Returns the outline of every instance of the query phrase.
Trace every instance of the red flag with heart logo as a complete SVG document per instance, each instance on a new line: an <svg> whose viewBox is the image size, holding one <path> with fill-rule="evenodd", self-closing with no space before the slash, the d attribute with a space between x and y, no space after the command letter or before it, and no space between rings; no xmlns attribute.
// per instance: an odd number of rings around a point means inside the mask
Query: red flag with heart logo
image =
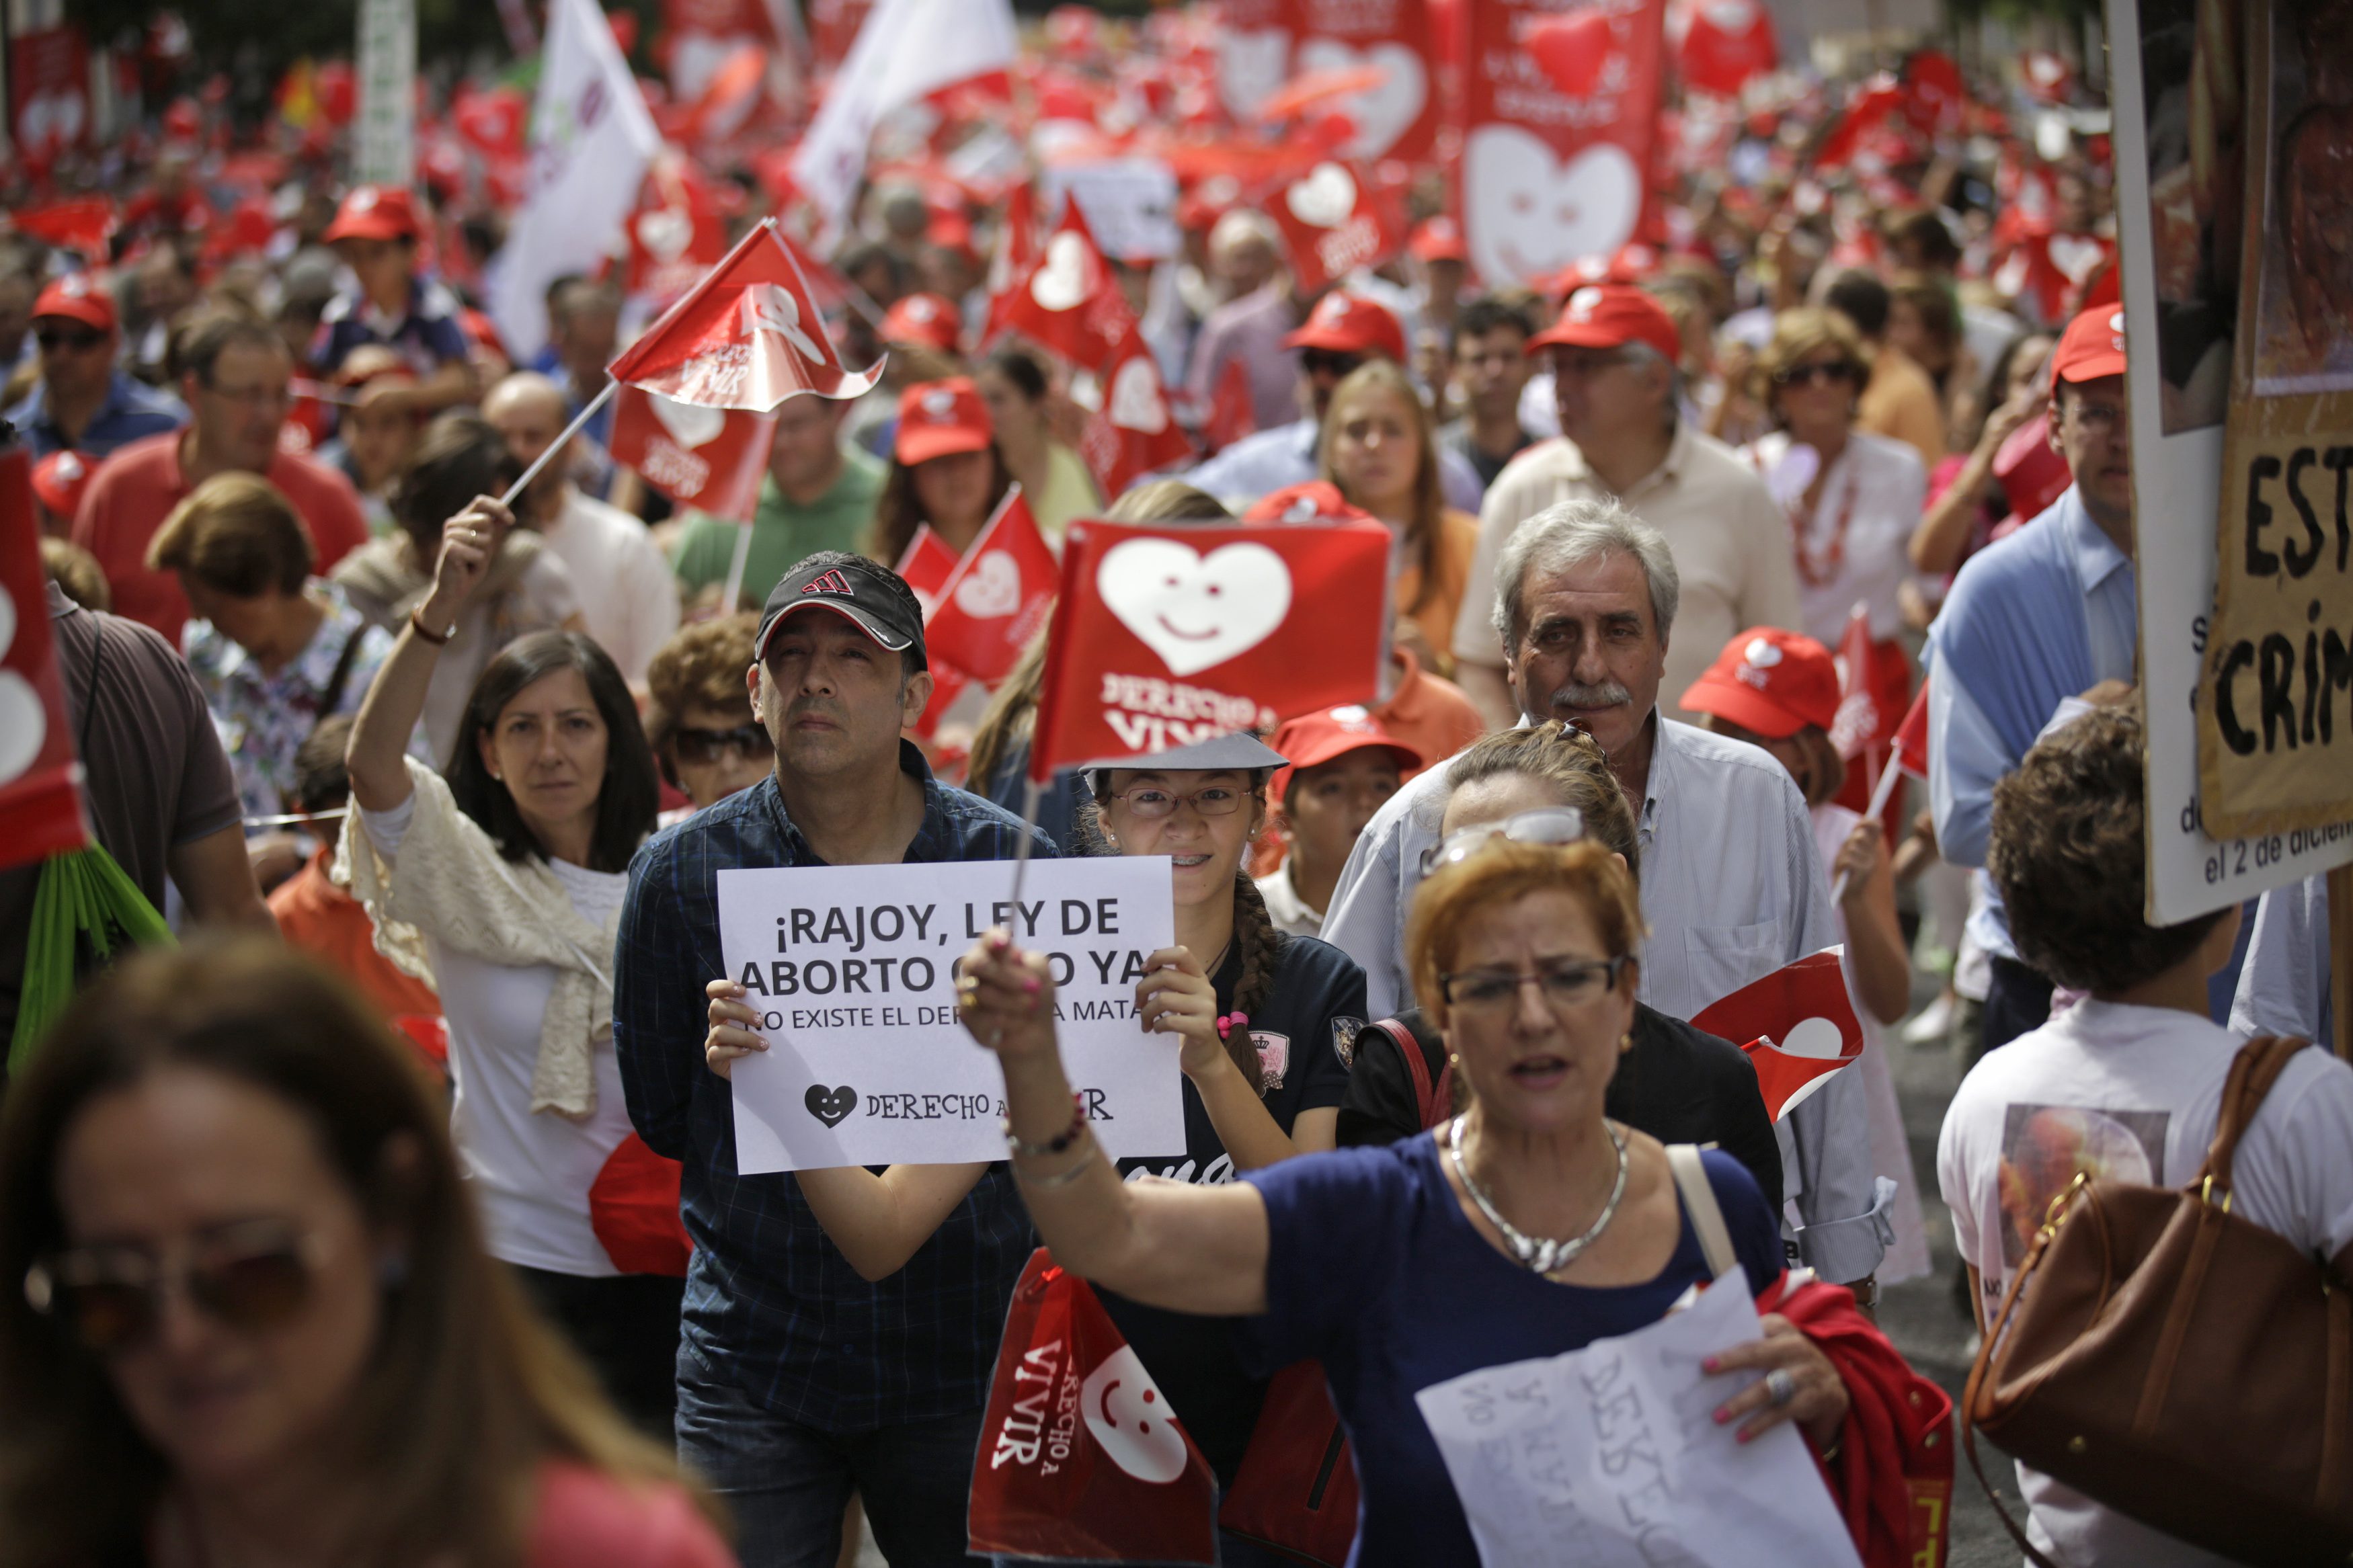
<svg viewBox="0 0 2353 1568"><path fill-rule="evenodd" d="M1008 676L1050 615L1060 577L1059 564L1018 485L1012 489L938 592L936 605L928 612L924 641L928 655L992 687Z"/></svg>
<svg viewBox="0 0 2353 1568"><path fill-rule="evenodd" d="M1677 70L1685 87L1726 98L1736 98L1749 79L1773 70L1778 62L1773 19L1758 0L1691 0L1669 12L1668 26L1674 38Z"/></svg>
<svg viewBox="0 0 2353 1568"><path fill-rule="evenodd" d="M1841 971L1842 948L1833 947L1804 957L1712 1004L1690 1020L1696 1028L1742 1044L1756 1070L1769 1115L1778 1121L1861 1055L1865 1040Z"/></svg>
<svg viewBox="0 0 2353 1568"><path fill-rule="evenodd" d="M766 414L790 396L807 393L836 399L855 398L871 389L882 374L881 361L855 374L843 367L797 260L772 217L756 225L709 274L607 367L613 378L688 403Z"/></svg>
<svg viewBox="0 0 2353 1568"><path fill-rule="evenodd" d="M1852 609L1837 650L1835 661L1840 688L1840 702L1830 735L1841 758L1851 763L1864 756L1892 731L1894 715L1883 714L1875 697L1873 678L1874 664L1868 607L1859 601Z"/></svg>
<svg viewBox="0 0 2353 1568"><path fill-rule="evenodd" d="M89 841L77 784L80 769L75 760L56 657L34 515L30 457L22 447L0 456L0 868L31 864L81 847Z"/></svg>
<svg viewBox="0 0 2353 1568"><path fill-rule="evenodd" d="M775 429L774 416L683 402L625 383L617 395L609 449L615 462L636 470L645 480L678 503L720 517L748 522L753 516Z"/></svg>
<svg viewBox="0 0 2353 1568"><path fill-rule="evenodd" d="M716 194L696 166L674 149L665 148L648 171L638 208L628 225L628 254L625 282L626 291L665 304L689 290L725 254L725 228Z"/></svg>
<svg viewBox="0 0 2353 1568"><path fill-rule="evenodd" d="M1146 754L1240 731L1271 727L1282 715L1372 700L1385 651L1389 534L1384 524L1165 530L1088 521L1069 529L1031 756L1031 776L1043 784L1058 769L1113 757Z"/></svg>
<svg viewBox="0 0 2353 1568"><path fill-rule="evenodd" d="M1207 455L1211 455L1255 432L1256 424L1246 361L1241 355L1229 356L1213 394L1201 435Z"/></svg>
<svg viewBox="0 0 2353 1568"><path fill-rule="evenodd" d="M968 1552L1080 1563L1214 1563L1216 1480L1165 1395L1085 1281L1058 1267L1042 1247L1033 1254L1013 1293L976 1451L968 1506Z"/></svg>
<svg viewBox="0 0 2353 1568"><path fill-rule="evenodd" d="M1003 300L994 325L1016 331L1077 365L1095 368L1137 335L1137 322L1092 237L1078 202L1067 201L1062 218L1025 278Z"/></svg>
<svg viewBox="0 0 2353 1568"><path fill-rule="evenodd" d="M1924 679L1919 690L1893 736L1893 760L1904 772L1925 781L1928 775L1928 681Z"/></svg>
<svg viewBox="0 0 2353 1568"><path fill-rule="evenodd" d="M1469 6L1469 46L1464 72L1464 136L1460 184L1466 244L1478 279L1493 289L1532 284L1585 256L1613 253L1630 239L1651 237L1657 220L1649 187L1661 100L1663 0L1599 0L1558 16L1553 0L1492 0Z"/></svg>
<svg viewBox="0 0 2353 1568"><path fill-rule="evenodd" d="M1101 405L1092 411L1083 427L1079 448L1103 495L1115 499L1139 478L1194 456L1192 444L1176 421L1155 358L1139 336L1130 340L1095 376Z"/></svg>
<svg viewBox="0 0 2353 1568"><path fill-rule="evenodd" d="M1392 204L1381 199L1361 167L1339 161L1324 161L1279 190L1266 205L1286 238L1292 268L1301 291L1311 293L1360 268L1376 268L1397 254L1404 243L1405 232Z"/></svg>
<svg viewBox="0 0 2353 1568"><path fill-rule="evenodd" d="M913 728L917 735L927 740L934 734L942 720L971 681L965 672L941 659L936 649L930 647L928 626L940 603L943 592L959 566L957 555L927 523L921 525L894 569L916 595L927 626L927 654L934 684L933 696Z"/></svg>
<svg viewBox="0 0 2353 1568"><path fill-rule="evenodd" d="M1367 68L1382 73L1377 84L1340 97L1335 102L1356 126L1356 136L1345 150L1352 157L1369 160L1389 158L1415 162L1432 158L1441 115L1440 81L1431 64L1435 58L1431 15L1427 0L1290 0L1293 45L1290 70L1302 76Z"/></svg>

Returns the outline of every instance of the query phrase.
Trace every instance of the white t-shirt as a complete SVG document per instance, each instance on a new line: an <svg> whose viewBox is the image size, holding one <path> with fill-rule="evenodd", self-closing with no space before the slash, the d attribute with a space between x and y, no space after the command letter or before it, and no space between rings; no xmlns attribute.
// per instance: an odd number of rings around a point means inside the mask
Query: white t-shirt
<svg viewBox="0 0 2353 1568"><path fill-rule="evenodd" d="M589 1190L614 1151L632 1131L610 1033L598 1039L594 1055L596 1109L585 1121L530 1110L542 1021L557 975L553 965L504 965L452 950L427 934L427 949L448 1026L449 1068L453 1090L451 1132L484 1223L490 1253L511 1264L575 1276L607 1278L619 1273L595 1234L589 1217ZM584 921L601 930L623 902L627 874L596 872L559 861L547 862ZM360 822L381 854L396 858L414 813L414 795L391 812L360 812Z"/></svg>
<svg viewBox="0 0 2353 1568"><path fill-rule="evenodd" d="M2063 1016L1985 1057L1962 1083L1947 1112L1938 1144L1938 1175L1962 1258L1978 1270L1989 1321L2050 1202L2082 1170L2107 1179L2172 1187L2185 1186L2205 1160L2237 1041L2205 1017L2172 1009L2133 1006L2086 999ZM2353 1070L2319 1047L2299 1052L2267 1096L2233 1155L2233 1212L2281 1234L2300 1249L2334 1258L2353 1236ZM2019 1471L2034 1544L2078 1568L2106 1564L2162 1568L2227 1562L2142 1526L2021 1464Z"/></svg>
<svg viewBox="0 0 2353 1568"><path fill-rule="evenodd" d="M1292 863L1288 858L1273 872L1256 879L1256 884L1272 923L1278 930L1293 936L1320 937L1324 912L1307 904L1300 895L1291 878Z"/></svg>
<svg viewBox="0 0 2353 1568"><path fill-rule="evenodd" d="M1903 628L1900 586L1913 575L1907 546L1925 509L1926 476L1917 451L1902 443L1856 430L1831 466L1798 547L1822 576L1811 582L1801 569L1799 588L1805 633L1832 648L1838 647L1853 605L1866 605L1873 638L1891 639ZM1784 514L1795 514L1820 461L1810 448L1792 460L1793 441L1785 431L1764 436L1741 454L1757 468Z"/></svg>
<svg viewBox="0 0 2353 1568"><path fill-rule="evenodd" d="M568 569L588 633L607 651L628 682L642 686L652 657L679 627L681 612L677 583L647 527L635 517L567 486L562 510L541 530L544 544Z"/></svg>

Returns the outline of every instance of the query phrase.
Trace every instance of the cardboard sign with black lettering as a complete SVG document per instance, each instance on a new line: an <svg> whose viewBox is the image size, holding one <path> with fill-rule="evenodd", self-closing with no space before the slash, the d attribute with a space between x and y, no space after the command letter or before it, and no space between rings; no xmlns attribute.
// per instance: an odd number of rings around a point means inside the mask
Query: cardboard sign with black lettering
<svg viewBox="0 0 2353 1568"><path fill-rule="evenodd" d="M1098 1140L1113 1158L1181 1153L1185 1144L1176 1037L1143 1032L1133 1004L1147 955L1175 943L1170 860L1163 857L1033 861L1015 909L1009 863L980 862L721 870L717 875L721 938L729 974L746 988L770 1049L736 1061L732 1076L739 1174L863 1164L955 1163L1004 1159L1002 1076L995 1058L963 1029L955 1001L955 965L992 924L1008 924L1021 948L1047 954L1053 967L1060 1056Z"/></svg>

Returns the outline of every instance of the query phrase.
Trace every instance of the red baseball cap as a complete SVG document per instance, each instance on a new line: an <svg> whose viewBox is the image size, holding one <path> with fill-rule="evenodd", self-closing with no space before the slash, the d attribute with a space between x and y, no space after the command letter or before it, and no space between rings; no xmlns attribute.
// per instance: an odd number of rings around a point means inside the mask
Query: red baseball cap
<svg viewBox="0 0 2353 1568"><path fill-rule="evenodd" d="M114 332L118 323L114 300L100 278L86 271L63 277L48 284L37 297L30 319L60 318L73 321L101 333Z"/></svg>
<svg viewBox="0 0 2353 1568"><path fill-rule="evenodd" d="M884 342L909 342L925 345L952 354L960 349L960 323L955 306L944 297L929 293L915 293L902 298L890 308L883 320L880 336Z"/></svg>
<svg viewBox="0 0 2353 1568"><path fill-rule="evenodd" d="M1464 261L1468 259L1467 245L1460 226L1452 218L1440 215L1426 219L1415 228L1408 243L1409 253L1416 259L1425 262L1442 260Z"/></svg>
<svg viewBox="0 0 2353 1568"><path fill-rule="evenodd" d="M1683 347L1681 335L1672 319L1660 304L1641 289L1629 285L1602 283L1572 290L1553 324L1528 341L1526 350L1531 353L1554 345L1612 350L1634 342L1649 345L1672 364L1681 361Z"/></svg>
<svg viewBox="0 0 2353 1568"><path fill-rule="evenodd" d="M69 520L75 516L82 495L97 465L97 460L69 449L54 452L34 466L30 480L37 499L52 515Z"/></svg>
<svg viewBox="0 0 2353 1568"><path fill-rule="evenodd" d="M1284 721L1272 738L1271 746L1288 761L1271 776L1270 798L1279 803L1298 770L1314 767L1358 750L1377 749L1392 753L1401 773L1411 773L1424 767L1425 760L1416 748L1392 736L1365 707L1349 705L1313 712Z"/></svg>
<svg viewBox="0 0 2353 1568"><path fill-rule="evenodd" d="M1319 349L1345 353L1382 355L1396 363L1405 363L1407 355L1404 336L1397 317L1383 305L1366 297L1335 290L1321 298L1304 324L1282 339L1284 348Z"/></svg>
<svg viewBox="0 0 2353 1568"><path fill-rule="evenodd" d="M1682 708L1715 715L1769 739L1786 739L1810 725L1828 731L1833 726L1840 703L1839 679L1831 653L1819 642L1802 635L1771 627L1756 627L1736 634L1706 672L1681 696Z"/></svg>
<svg viewBox="0 0 2353 1568"><path fill-rule="evenodd" d="M912 467L942 456L987 450L994 439L993 422L974 382L966 376L911 384L901 396L894 454L897 462Z"/></svg>
<svg viewBox="0 0 2353 1568"><path fill-rule="evenodd" d="M2124 310L2120 305L2103 305L2081 311L2070 321L2052 356L2052 391L2060 382L2076 383L2126 374L2126 344Z"/></svg>
<svg viewBox="0 0 2353 1568"><path fill-rule="evenodd" d="M343 197L335 216L322 238L329 245L345 239L417 239L421 231L411 191L404 187L362 184Z"/></svg>
<svg viewBox="0 0 2353 1568"><path fill-rule="evenodd" d="M1348 502L1335 484L1320 479L1293 484L1267 493L1242 511L1240 521L1248 525L1356 522L1376 521L1371 514Z"/></svg>

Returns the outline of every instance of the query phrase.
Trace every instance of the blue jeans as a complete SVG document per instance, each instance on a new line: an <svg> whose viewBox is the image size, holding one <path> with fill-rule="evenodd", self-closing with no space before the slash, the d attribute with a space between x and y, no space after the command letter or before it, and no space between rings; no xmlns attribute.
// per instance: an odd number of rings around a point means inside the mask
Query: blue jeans
<svg viewBox="0 0 2353 1568"><path fill-rule="evenodd" d="M855 1433L829 1433L774 1415L719 1379L691 1346L681 1343L678 1354L676 1434L679 1460L722 1499L735 1521L736 1550L744 1568L831 1568L839 1554L844 1511L852 1490L861 1494L870 1531L892 1568L985 1568L983 1561L966 1556L966 1505L983 1410Z"/></svg>

